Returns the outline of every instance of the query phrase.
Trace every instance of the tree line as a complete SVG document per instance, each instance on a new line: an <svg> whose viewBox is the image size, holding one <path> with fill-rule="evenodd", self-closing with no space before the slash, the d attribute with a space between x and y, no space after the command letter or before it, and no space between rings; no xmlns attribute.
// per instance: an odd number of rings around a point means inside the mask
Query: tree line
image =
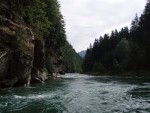
<svg viewBox="0 0 150 113"><path fill-rule="evenodd" d="M61 13L60 9L60 5L58 1L59 0L1 0L0 11L1 16L3 16L19 24L24 24L30 28L31 28L33 32L37 42L42 45L44 42L44 58L45 66L48 71L48 73L52 73L52 71L56 68L59 63L60 59L63 64L62 68L66 70L70 70L69 72L80 70L81 65L79 66L80 63L76 63L81 61L75 59L79 59L79 57L77 53L73 50L72 46L68 44L68 43L65 30L65 24L63 16ZM69 58L73 66L66 62ZM73 51L74 52L69 53L69 51ZM80 68L80 69L77 69L77 67ZM56 67L55 66L54 67L55 63Z"/></svg>
<svg viewBox="0 0 150 113"><path fill-rule="evenodd" d="M125 27L120 30L121 31L115 30L112 31L111 34L106 34L98 39L95 39L95 41L87 50L82 66L84 72L98 72L103 73L110 72L121 73L125 72L141 70L142 71L149 71L150 69L150 0L148 0L146 4L145 8L141 16L139 17L136 15L131 24L131 28Z"/></svg>

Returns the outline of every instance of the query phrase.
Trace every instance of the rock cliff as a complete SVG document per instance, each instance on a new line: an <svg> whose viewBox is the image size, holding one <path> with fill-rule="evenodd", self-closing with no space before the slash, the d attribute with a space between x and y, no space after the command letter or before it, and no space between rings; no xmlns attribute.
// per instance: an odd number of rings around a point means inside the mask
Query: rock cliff
<svg viewBox="0 0 150 113"><path fill-rule="evenodd" d="M52 66L46 68L45 65L45 44L44 40L40 39L35 39L35 37L33 31L25 25L16 23L11 20L6 18L2 16L0 16L1 25L0 28L0 87L4 87L25 86L30 84L30 82L43 82L48 79L47 74L48 76L47 68L49 71L49 76L53 76L61 71L62 71L61 58L57 58L57 54L56 56L50 56L53 60L50 61Z"/></svg>
<svg viewBox="0 0 150 113"><path fill-rule="evenodd" d="M31 29L26 26L22 24L19 24L13 21L2 16L0 16L1 25L0 28L0 86L3 87L9 87L21 85L29 85L30 83L31 75L31 71L33 66L34 54L35 38L33 33Z"/></svg>
<svg viewBox="0 0 150 113"><path fill-rule="evenodd" d="M0 88L9 87L26 86L30 85L30 83L38 82L42 82L42 83L48 79L48 75L52 76L59 73L62 69L62 65L60 62L60 56L58 56L57 51L54 50L49 48L51 50L48 54L53 60L50 59L46 57L45 53L46 53L45 41L44 32L38 31L41 32L37 34L38 29L26 22L30 20L25 16L24 18L23 16L17 8L21 7L24 8L23 5L27 5L27 9L29 6L26 4L31 2L29 1L23 2L19 0L15 0L11 1L7 0L1 0L0 9ZM51 67L50 67L45 63L50 61ZM41 3L37 1L38 5L42 5ZM35 24L37 24L41 21L37 21L37 23ZM19 9L23 12L23 9ZM38 36L41 33L43 35ZM55 56L52 55L55 54ZM53 51L54 53L51 52Z"/></svg>
<svg viewBox="0 0 150 113"><path fill-rule="evenodd" d="M71 72L75 72L79 66L76 59L78 57L75 52L70 46L65 46L69 44L66 39L65 24L63 17L60 11L60 3L56 0L0 0L0 88L7 87L27 86L32 83L36 83L38 82L42 83L46 81L49 76L55 76L58 74L64 74L64 70L69 69L73 67L75 71L68 71ZM68 62L68 58L70 59Z"/></svg>

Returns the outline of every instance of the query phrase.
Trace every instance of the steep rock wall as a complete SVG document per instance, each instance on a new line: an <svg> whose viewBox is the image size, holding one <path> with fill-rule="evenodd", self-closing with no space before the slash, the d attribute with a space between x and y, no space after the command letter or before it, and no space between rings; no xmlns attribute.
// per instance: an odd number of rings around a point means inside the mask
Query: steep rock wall
<svg viewBox="0 0 150 113"><path fill-rule="evenodd" d="M34 59L32 73L32 82L43 82L48 79L47 75L46 71L47 72L45 68L45 50L44 46L45 48L44 42L41 38L41 40L36 39L38 40L35 40L34 56Z"/></svg>
<svg viewBox="0 0 150 113"><path fill-rule="evenodd" d="M54 17L61 12L59 12L58 8L51 9L47 8L52 5L59 5L54 0L53 3L50 2L48 7L46 8L50 10L50 13L45 12L46 6L42 0L38 1L33 1L27 0L29 1L15 0L0 0L0 88L3 87L25 86L31 83L36 82L43 82L48 79L47 75L53 76L59 73L63 73L62 55L62 51L60 51L64 44L57 44L58 41L62 42L61 35L59 31L63 28L63 25L56 24L60 22L63 17L60 17L56 20L50 17L46 17L46 14L51 14L51 10L58 10L58 12L54 13ZM57 25L52 26L58 28L58 26L62 27L61 29L56 32L54 36L51 37L49 34L53 32L50 28L50 22ZM51 41L47 43L46 39L50 39ZM66 41L64 37L64 42ZM46 3L49 1L45 2Z"/></svg>
<svg viewBox="0 0 150 113"><path fill-rule="evenodd" d="M31 74L31 70L33 66L34 52L34 35L31 29L26 26L25 25L16 23L11 20L6 18L2 16L0 16L1 25L0 28L0 87L8 87L24 85L28 85L30 84Z"/></svg>

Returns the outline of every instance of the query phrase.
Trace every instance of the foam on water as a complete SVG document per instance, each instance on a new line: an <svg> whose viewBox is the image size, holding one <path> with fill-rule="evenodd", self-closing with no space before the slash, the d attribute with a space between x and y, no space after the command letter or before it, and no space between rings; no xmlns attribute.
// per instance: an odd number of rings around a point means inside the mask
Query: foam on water
<svg viewBox="0 0 150 113"><path fill-rule="evenodd" d="M6 91L0 93L0 113L10 113L8 112L15 113L71 113L123 113L121 112L130 113L145 113L150 112L150 82L144 81L140 78L137 79L133 78L109 77L111 76L100 77L96 77L78 74L67 74L53 80L49 80L46 84L39 84L32 87L13 89Z"/></svg>
<svg viewBox="0 0 150 113"><path fill-rule="evenodd" d="M55 94L43 94L35 95L37 94L33 94L25 96L13 95L13 98L20 99L40 99L51 98L55 96Z"/></svg>

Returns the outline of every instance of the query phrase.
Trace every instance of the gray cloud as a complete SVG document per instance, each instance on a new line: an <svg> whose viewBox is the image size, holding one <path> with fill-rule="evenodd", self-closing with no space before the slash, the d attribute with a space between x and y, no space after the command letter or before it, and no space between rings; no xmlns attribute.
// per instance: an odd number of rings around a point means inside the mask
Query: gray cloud
<svg viewBox="0 0 150 113"><path fill-rule="evenodd" d="M116 28L119 29L125 26L130 26L130 24L136 13L140 16L140 15L143 11L144 7L146 3L146 0L59 0L61 5L61 10L65 20L66 24L66 31L68 40L73 46L77 52L87 49L88 46L89 48L89 44L93 42L95 38L99 38L99 36L104 34L105 33L110 33L111 31L112 30Z"/></svg>

